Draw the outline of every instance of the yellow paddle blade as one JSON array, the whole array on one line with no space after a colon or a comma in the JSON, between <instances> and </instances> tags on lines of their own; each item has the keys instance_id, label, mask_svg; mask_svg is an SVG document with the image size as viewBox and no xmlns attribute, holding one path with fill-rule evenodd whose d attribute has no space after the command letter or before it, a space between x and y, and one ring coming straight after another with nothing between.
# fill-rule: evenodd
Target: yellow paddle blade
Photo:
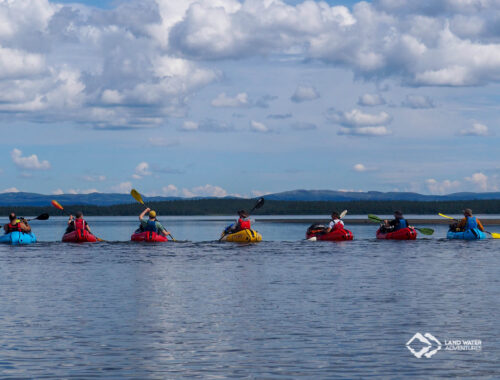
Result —
<instances>
[{"instance_id":1,"label":"yellow paddle blade","mask_svg":"<svg viewBox=\"0 0 500 380\"><path fill-rule=\"evenodd\" d=\"M457 220L455 218L445 215L441 213L438 214L438 215L445 218L453 220Z\"/></svg>"},{"instance_id":2,"label":"yellow paddle blade","mask_svg":"<svg viewBox=\"0 0 500 380\"><path fill-rule=\"evenodd\" d=\"M500 239L500 233L491 233L492 238L496 239Z\"/></svg>"},{"instance_id":3,"label":"yellow paddle blade","mask_svg":"<svg viewBox=\"0 0 500 380\"><path fill-rule=\"evenodd\" d=\"M144 204L144 203L140 194L137 190L133 189L132 189L130 194L135 200L142 204Z\"/></svg>"},{"instance_id":4,"label":"yellow paddle blade","mask_svg":"<svg viewBox=\"0 0 500 380\"><path fill-rule=\"evenodd\" d=\"M339 216L340 219L344 218L348 211L346 210L344 210L344 212L343 210Z\"/></svg>"}]
</instances>

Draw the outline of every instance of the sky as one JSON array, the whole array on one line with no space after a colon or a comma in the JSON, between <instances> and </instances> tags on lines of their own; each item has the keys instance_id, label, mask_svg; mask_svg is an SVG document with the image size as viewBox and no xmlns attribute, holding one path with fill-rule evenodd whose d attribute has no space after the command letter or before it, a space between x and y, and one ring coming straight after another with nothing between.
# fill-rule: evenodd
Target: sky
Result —
<instances>
[{"instance_id":1,"label":"sky","mask_svg":"<svg viewBox=\"0 0 500 380\"><path fill-rule=\"evenodd\" d=\"M412 191L427 194L444 194L462 191L500 191L499 111L500 91L500 1L494 0L376 0L369 2L344 1L220 0L14 1L0 1L0 166L0 192L26 191L49 194L129 191L132 187L147 195L180 196L256 196L296 189L320 189L358 191Z\"/></svg>"}]
</instances>

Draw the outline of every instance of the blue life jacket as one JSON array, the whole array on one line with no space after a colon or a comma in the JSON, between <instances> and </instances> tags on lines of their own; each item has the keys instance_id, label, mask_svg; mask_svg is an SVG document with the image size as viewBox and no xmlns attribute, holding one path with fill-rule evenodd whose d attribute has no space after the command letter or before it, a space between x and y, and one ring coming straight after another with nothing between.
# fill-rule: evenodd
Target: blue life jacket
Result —
<instances>
[{"instance_id":1,"label":"blue life jacket","mask_svg":"<svg viewBox=\"0 0 500 380\"><path fill-rule=\"evenodd\" d=\"M397 231L408 227L408 224L406 220L404 219L399 219L399 224L395 226L394 231Z\"/></svg>"},{"instance_id":2,"label":"blue life jacket","mask_svg":"<svg viewBox=\"0 0 500 380\"><path fill-rule=\"evenodd\" d=\"M471 230L477 228L478 228L478 223L477 225L476 217L472 216L472 217L467 216L467 220L465 228L465 230Z\"/></svg>"},{"instance_id":3,"label":"blue life jacket","mask_svg":"<svg viewBox=\"0 0 500 380\"><path fill-rule=\"evenodd\" d=\"M156 221L148 220L146 227L144 229L145 231L149 231L153 232L158 233L158 229L156 225Z\"/></svg>"}]
</instances>

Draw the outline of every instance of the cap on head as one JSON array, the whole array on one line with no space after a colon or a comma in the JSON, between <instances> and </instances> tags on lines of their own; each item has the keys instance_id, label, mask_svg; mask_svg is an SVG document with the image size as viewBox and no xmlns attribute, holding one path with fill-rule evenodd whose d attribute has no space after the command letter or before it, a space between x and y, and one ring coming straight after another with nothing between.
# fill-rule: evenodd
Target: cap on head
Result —
<instances>
[{"instance_id":1,"label":"cap on head","mask_svg":"<svg viewBox=\"0 0 500 380\"><path fill-rule=\"evenodd\" d=\"M152 209L149 213L149 217L152 218L156 218L156 212L153 210Z\"/></svg>"},{"instance_id":2,"label":"cap on head","mask_svg":"<svg viewBox=\"0 0 500 380\"><path fill-rule=\"evenodd\" d=\"M464 215L471 216L472 216L472 210L468 208L463 210L464 214Z\"/></svg>"},{"instance_id":3,"label":"cap on head","mask_svg":"<svg viewBox=\"0 0 500 380\"><path fill-rule=\"evenodd\" d=\"M237 213L240 217L245 218L249 217L248 216L248 212L247 214L246 210L239 210Z\"/></svg>"},{"instance_id":4,"label":"cap on head","mask_svg":"<svg viewBox=\"0 0 500 380\"><path fill-rule=\"evenodd\" d=\"M394 210L394 216L397 217L402 217L403 215L403 214L400 210L396 210L395 212Z\"/></svg>"},{"instance_id":5,"label":"cap on head","mask_svg":"<svg viewBox=\"0 0 500 380\"><path fill-rule=\"evenodd\" d=\"M75 214L76 218L80 218L84 216L83 215L82 211L77 211Z\"/></svg>"}]
</instances>

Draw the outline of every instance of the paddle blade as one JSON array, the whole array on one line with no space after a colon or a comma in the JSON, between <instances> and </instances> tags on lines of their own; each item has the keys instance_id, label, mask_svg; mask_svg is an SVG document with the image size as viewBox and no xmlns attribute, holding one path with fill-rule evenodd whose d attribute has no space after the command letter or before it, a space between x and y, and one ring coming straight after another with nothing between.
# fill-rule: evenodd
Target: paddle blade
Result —
<instances>
[{"instance_id":1,"label":"paddle blade","mask_svg":"<svg viewBox=\"0 0 500 380\"><path fill-rule=\"evenodd\" d=\"M344 218L348 211L347 210L343 210L345 211L342 211L339 217L340 219Z\"/></svg>"},{"instance_id":2,"label":"paddle blade","mask_svg":"<svg viewBox=\"0 0 500 380\"><path fill-rule=\"evenodd\" d=\"M142 197L138 191L134 189L132 189L130 194L136 201L142 204L144 204Z\"/></svg>"},{"instance_id":3,"label":"paddle blade","mask_svg":"<svg viewBox=\"0 0 500 380\"><path fill-rule=\"evenodd\" d=\"M368 214L368 219L370 219L370 221L378 223L381 222L383 222L383 220L377 216L372 214Z\"/></svg>"},{"instance_id":4,"label":"paddle blade","mask_svg":"<svg viewBox=\"0 0 500 380\"><path fill-rule=\"evenodd\" d=\"M64 209L56 200L52 200L51 203L54 207L60 210L64 210Z\"/></svg>"},{"instance_id":5,"label":"paddle blade","mask_svg":"<svg viewBox=\"0 0 500 380\"><path fill-rule=\"evenodd\" d=\"M265 201L264 198L260 198L255 205L253 209L257 209L262 207L263 206Z\"/></svg>"},{"instance_id":6,"label":"paddle blade","mask_svg":"<svg viewBox=\"0 0 500 380\"><path fill-rule=\"evenodd\" d=\"M432 235L434 232L434 230L430 228L418 228L417 230L423 234L426 235Z\"/></svg>"},{"instance_id":7,"label":"paddle blade","mask_svg":"<svg viewBox=\"0 0 500 380\"><path fill-rule=\"evenodd\" d=\"M35 218L37 220L48 220L49 218L49 214L47 213L43 213L45 214L42 214Z\"/></svg>"},{"instance_id":8,"label":"paddle blade","mask_svg":"<svg viewBox=\"0 0 500 380\"><path fill-rule=\"evenodd\" d=\"M449 219L453 220L457 220L455 218L445 215L441 213L438 213L439 216Z\"/></svg>"},{"instance_id":9,"label":"paddle blade","mask_svg":"<svg viewBox=\"0 0 500 380\"><path fill-rule=\"evenodd\" d=\"M500 239L500 233L491 233L492 238L496 239Z\"/></svg>"}]
</instances>

